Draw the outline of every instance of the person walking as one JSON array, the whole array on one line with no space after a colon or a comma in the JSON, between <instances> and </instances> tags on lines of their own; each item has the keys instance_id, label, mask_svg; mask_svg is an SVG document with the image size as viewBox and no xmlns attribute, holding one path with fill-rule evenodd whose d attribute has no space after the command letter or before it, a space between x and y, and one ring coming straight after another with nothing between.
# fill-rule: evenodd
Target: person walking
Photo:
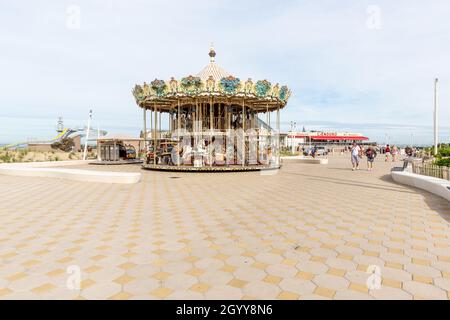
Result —
<instances>
[{"instance_id":1,"label":"person walking","mask_svg":"<svg viewBox=\"0 0 450 320\"><path fill-rule=\"evenodd\" d=\"M385 150L385 162L388 162L389 160L389 155L391 152L391 150L389 144L387 144Z\"/></svg>"},{"instance_id":2,"label":"person walking","mask_svg":"<svg viewBox=\"0 0 450 320\"><path fill-rule=\"evenodd\" d=\"M367 158L367 169L368 171L372 171L373 169L373 163L377 154L375 150L372 146L369 146L365 152L365 154Z\"/></svg>"},{"instance_id":3,"label":"person walking","mask_svg":"<svg viewBox=\"0 0 450 320\"><path fill-rule=\"evenodd\" d=\"M315 144L311 151L312 158L315 158L317 150L317 146Z\"/></svg>"},{"instance_id":4,"label":"person walking","mask_svg":"<svg viewBox=\"0 0 450 320\"><path fill-rule=\"evenodd\" d=\"M353 171L358 170L359 164L359 158L361 150L361 148L356 144L358 143L354 142L351 149L351 155L352 169Z\"/></svg>"},{"instance_id":5,"label":"person walking","mask_svg":"<svg viewBox=\"0 0 450 320\"><path fill-rule=\"evenodd\" d=\"M395 162L397 159L398 152L398 148L394 145L391 150L392 160L392 162Z\"/></svg>"}]
</instances>

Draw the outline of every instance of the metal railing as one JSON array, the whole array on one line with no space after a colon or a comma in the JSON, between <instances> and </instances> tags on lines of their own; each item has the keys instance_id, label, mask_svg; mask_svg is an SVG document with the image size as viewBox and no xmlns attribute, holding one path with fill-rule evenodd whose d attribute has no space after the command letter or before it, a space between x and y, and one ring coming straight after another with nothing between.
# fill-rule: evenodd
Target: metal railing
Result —
<instances>
[{"instance_id":1,"label":"metal railing","mask_svg":"<svg viewBox=\"0 0 450 320\"><path fill-rule=\"evenodd\" d=\"M447 180L450 180L450 169L449 167L439 166L429 163L413 163L412 168L414 173L429 176Z\"/></svg>"}]
</instances>

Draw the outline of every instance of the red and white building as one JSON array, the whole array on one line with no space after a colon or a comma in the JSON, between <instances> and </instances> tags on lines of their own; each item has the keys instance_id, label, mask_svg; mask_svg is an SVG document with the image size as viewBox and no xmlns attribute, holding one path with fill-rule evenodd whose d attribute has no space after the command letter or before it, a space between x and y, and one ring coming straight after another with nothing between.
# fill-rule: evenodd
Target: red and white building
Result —
<instances>
[{"instance_id":1,"label":"red and white building","mask_svg":"<svg viewBox=\"0 0 450 320\"><path fill-rule=\"evenodd\" d=\"M288 132L286 138L284 139L285 147L289 147L303 145L316 145L314 144L323 145L347 145L356 142L363 144L368 142L369 138L362 135L358 133L340 132L331 132L313 131L311 132Z\"/></svg>"}]
</instances>

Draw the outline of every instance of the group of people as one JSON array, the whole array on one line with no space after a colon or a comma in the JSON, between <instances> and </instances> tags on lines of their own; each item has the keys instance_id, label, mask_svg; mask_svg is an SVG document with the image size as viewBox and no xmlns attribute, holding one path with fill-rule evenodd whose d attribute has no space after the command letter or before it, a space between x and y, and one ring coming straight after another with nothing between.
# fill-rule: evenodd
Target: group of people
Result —
<instances>
[{"instance_id":1,"label":"group of people","mask_svg":"<svg viewBox=\"0 0 450 320\"><path fill-rule=\"evenodd\" d=\"M388 162L389 160L389 156L393 157L392 158L392 162L395 162L399 153L399 151L398 149L395 145L391 147L388 143L385 148L382 149L382 151L385 155L385 162Z\"/></svg>"},{"instance_id":2,"label":"group of people","mask_svg":"<svg viewBox=\"0 0 450 320\"><path fill-rule=\"evenodd\" d=\"M364 155L366 156L367 160L367 170L372 172L373 168L373 163L377 155L376 149L372 146L368 146L365 150L364 148L360 146L355 142L352 146L351 149L351 154L352 170L354 171L359 169L359 165L360 159L362 159Z\"/></svg>"}]
</instances>

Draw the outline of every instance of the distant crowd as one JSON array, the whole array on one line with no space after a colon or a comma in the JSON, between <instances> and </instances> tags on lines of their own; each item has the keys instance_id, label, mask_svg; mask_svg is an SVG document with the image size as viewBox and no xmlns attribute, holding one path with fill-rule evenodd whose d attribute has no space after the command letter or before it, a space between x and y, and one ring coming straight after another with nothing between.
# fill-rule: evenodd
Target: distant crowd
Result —
<instances>
[{"instance_id":1,"label":"distant crowd","mask_svg":"<svg viewBox=\"0 0 450 320\"><path fill-rule=\"evenodd\" d=\"M400 149L396 146L390 146L388 143L386 146L379 148L375 146L368 146L365 148L359 145L355 142L351 147L348 147L351 153L352 171L358 170L360 160L364 155L367 159L367 170L372 172L373 168L373 163L377 155L377 151L384 155L385 162L391 161L393 162L397 161L399 156L403 155L407 157L412 157L416 156L417 150L416 148L408 147Z\"/></svg>"},{"instance_id":2,"label":"distant crowd","mask_svg":"<svg viewBox=\"0 0 450 320\"><path fill-rule=\"evenodd\" d=\"M378 154L383 155L385 162L391 161L396 162L400 156L412 157L416 157L419 151L418 149L410 147L402 148L398 148L397 146L388 144L382 147L374 145L373 146L369 145L369 146L360 145L355 142L351 145L345 146L339 151L343 154L349 152L351 155L352 170L359 170L360 161L365 157L367 161L367 171L373 171L373 164ZM300 148L304 155L309 155L314 158L321 155L326 155L331 151L322 146L315 145L310 148L305 149L304 147Z\"/></svg>"}]
</instances>

